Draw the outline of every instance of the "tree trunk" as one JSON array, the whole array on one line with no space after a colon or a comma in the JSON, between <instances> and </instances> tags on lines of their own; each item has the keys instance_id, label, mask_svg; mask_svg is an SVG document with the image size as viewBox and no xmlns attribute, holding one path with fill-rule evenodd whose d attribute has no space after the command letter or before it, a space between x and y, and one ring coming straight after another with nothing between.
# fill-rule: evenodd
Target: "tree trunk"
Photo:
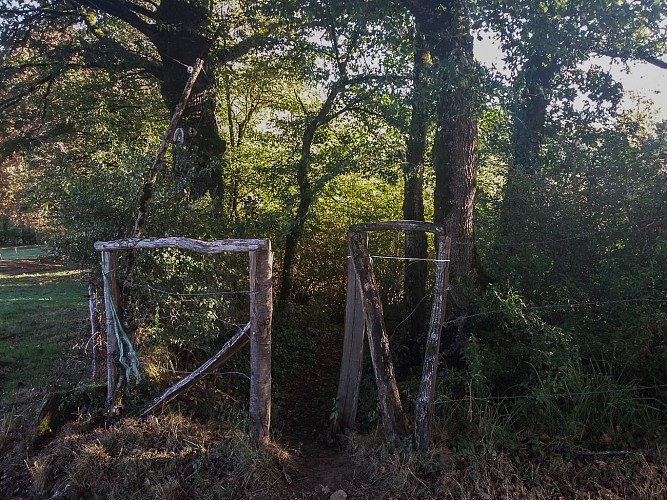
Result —
<instances>
[{"instance_id":1,"label":"tree trunk","mask_svg":"<svg viewBox=\"0 0 667 500\"><path fill-rule=\"evenodd\" d=\"M309 178L311 148L319 124L314 119L306 128L302 141L301 156L297 168L297 181L299 189L299 204L294 218L287 232L281 277L281 284L279 292L279 302L281 306L290 301L293 289L294 267L298 243L304 231L306 220L312 204L312 190Z\"/></svg>"},{"instance_id":2,"label":"tree trunk","mask_svg":"<svg viewBox=\"0 0 667 500\"><path fill-rule=\"evenodd\" d=\"M161 58L163 68L162 97L169 108L173 113L189 75L188 71L198 57L205 61L204 77L198 79L192 92L191 105L187 107L179 124L184 132L184 148L177 148L174 153L175 174L187 177L191 195L196 199L209 192L213 198L218 198L222 195L221 170L211 165L211 161L222 156L226 149L226 143L221 137L217 119L215 113L215 97L216 91L212 68L207 61L213 42L202 34L208 26L209 10L205 3L182 0L162 0L156 11L164 27L156 31L152 39Z\"/></svg>"},{"instance_id":3,"label":"tree trunk","mask_svg":"<svg viewBox=\"0 0 667 500\"><path fill-rule=\"evenodd\" d=\"M426 73L430 52L417 22L414 43L414 55L412 113L408 140L406 146L406 160L403 166L404 184L403 218L407 220L424 221L423 178L427 132L430 115L428 84ZM407 344L414 362L421 358L422 350L422 335L424 331L426 306L425 301L426 291L427 263L423 260L406 261L404 280L406 314L409 319ZM405 256L424 260L427 256L427 236L423 231L405 231Z\"/></svg>"},{"instance_id":4,"label":"tree trunk","mask_svg":"<svg viewBox=\"0 0 667 500\"><path fill-rule=\"evenodd\" d=\"M543 56L536 55L530 58L525 64L522 75L524 86L521 92L521 97L514 114L512 145L513 156L510 170L517 170L523 173L534 173L538 166L540 151L544 138L547 109L549 103L547 92L556 73L556 69L553 64L549 65Z\"/></svg>"},{"instance_id":5,"label":"tree trunk","mask_svg":"<svg viewBox=\"0 0 667 500\"><path fill-rule=\"evenodd\" d=\"M77 0L81 6L115 17L123 21L147 37L159 56L160 64L147 57L143 57L102 32L102 44L108 43L120 52L116 57L122 61L108 61L108 64L124 68L142 67L161 80L160 92L167 107L173 114L189 76L188 68L194 66L197 58L204 60L205 78L199 78L193 90L191 105L186 109L179 126L185 131L183 148L174 151L174 161L175 173L185 178L193 196L198 197L209 191L214 197L220 195L221 175L219 169L211 168L211 161L225 153L226 145L220 135L215 114L213 58L209 55L218 36L212 33L214 28L211 24L212 2L185 0L163 0L159 2L145 2L146 6L130 2L119 2L115 0ZM230 58L238 57L250 49L231 53Z\"/></svg>"},{"instance_id":6,"label":"tree trunk","mask_svg":"<svg viewBox=\"0 0 667 500\"><path fill-rule=\"evenodd\" d=\"M497 226L497 239L504 243L531 239L535 226L535 179L540 167L540 154L544 139L547 110L549 101L547 93L557 72L556 65L548 63L542 55L534 55L525 64L519 80L523 86L520 92L514 114L511 149L512 153ZM531 249L519 249L507 246L497 246L494 251L494 259L498 261L502 268L524 258L521 254Z\"/></svg>"},{"instance_id":7,"label":"tree trunk","mask_svg":"<svg viewBox=\"0 0 667 500\"><path fill-rule=\"evenodd\" d=\"M434 140L432 160L436 179L434 198L434 222L445 224L446 234L452 237L451 261L452 297L460 308L466 309L475 281L473 270L473 212L477 158L477 122L475 116L475 73L472 37L470 33L469 17L464 2L460 0L451 0L445 3L435 2L438 8L428 11L429 18L420 20L427 40L431 47L437 71L436 135Z\"/></svg>"}]
</instances>

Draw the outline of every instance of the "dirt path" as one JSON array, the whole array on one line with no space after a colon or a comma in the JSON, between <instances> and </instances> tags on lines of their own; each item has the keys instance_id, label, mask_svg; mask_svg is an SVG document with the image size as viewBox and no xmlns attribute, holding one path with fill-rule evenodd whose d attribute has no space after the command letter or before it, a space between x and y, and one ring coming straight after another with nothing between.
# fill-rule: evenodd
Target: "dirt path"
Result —
<instances>
[{"instance_id":1,"label":"dirt path","mask_svg":"<svg viewBox=\"0 0 667 500\"><path fill-rule=\"evenodd\" d=\"M318 355L304 371L298 381L288 389L290 406L284 417L283 438L289 448L295 450L297 455L290 463L290 468L287 472L292 484L294 498L319 498L328 499L338 490L344 490L350 498L354 498L355 470L353 458L350 452L339 444L331 442L328 435L329 418L336 396L343 342L342 328L337 328L323 334Z\"/></svg>"}]
</instances>

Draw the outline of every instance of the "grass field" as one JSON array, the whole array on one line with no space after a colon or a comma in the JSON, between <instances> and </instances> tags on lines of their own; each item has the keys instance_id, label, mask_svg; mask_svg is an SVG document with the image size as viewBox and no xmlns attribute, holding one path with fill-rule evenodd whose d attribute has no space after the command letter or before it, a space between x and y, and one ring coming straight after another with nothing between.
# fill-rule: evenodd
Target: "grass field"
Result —
<instances>
[{"instance_id":1,"label":"grass field","mask_svg":"<svg viewBox=\"0 0 667 500\"><path fill-rule=\"evenodd\" d=\"M56 269L16 275L0 274L0 393L12 392L19 388L33 385L44 376L62 356L66 348L67 339L71 339L73 333L80 334L86 315L86 289L84 284L82 271Z\"/></svg>"},{"instance_id":2,"label":"grass field","mask_svg":"<svg viewBox=\"0 0 667 500\"><path fill-rule=\"evenodd\" d=\"M45 248L44 246L36 245L32 245L30 246L8 247L0 247L0 259L37 259L43 257Z\"/></svg>"}]
</instances>

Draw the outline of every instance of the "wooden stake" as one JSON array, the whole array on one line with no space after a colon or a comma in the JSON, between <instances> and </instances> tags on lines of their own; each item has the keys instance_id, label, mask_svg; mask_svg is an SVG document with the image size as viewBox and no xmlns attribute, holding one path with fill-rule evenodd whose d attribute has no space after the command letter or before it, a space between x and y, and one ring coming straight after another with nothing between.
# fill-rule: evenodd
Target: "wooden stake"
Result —
<instances>
[{"instance_id":1,"label":"wooden stake","mask_svg":"<svg viewBox=\"0 0 667 500\"><path fill-rule=\"evenodd\" d=\"M271 412L271 341L272 299L272 264L273 256L269 246L269 250L257 250L249 253L251 319L250 326L251 343L250 348L251 366L250 401L249 407L250 419L250 432L252 439L261 444L266 444L269 440L269 436Z\"/></svg>"},{"instance_id":2,"label":"wooden stake","mask_svg":"<svg viewBox=\"0 0 667 500\"><path fill-rule=\"evenodd\" d=\"M433 291L433 301L420 387L416 402L415 411L414 445L417 450L427 451L430 441L434 402L442 324L444 320L449 282L449 262L443 262L449 260L451 248L451 237L438 235L436 242L437 251L436 272L436 281Z\"/></svg>"},{"instance_id":3,"label":"wooden stake","mask_svg":"<svg viewBox=\"0 0 667 500\"><path fill-rule=\"evenodd\" d=\"M368 332L369 345L383 417L383 425L387 440L396 446L401 439L407 435L407 420L403 411L396 382L383 315L383 310L371 259L366 242L366 234L361 231L350 231L349 236L349 244L356 272L359 277Z\"/></svg>"},{"instance_id":4,"label":"wooden stake","mask_svg":"<svg viewBox=\"0 0 667 500\"><path fill-rule=\"evenodd\" d=\"M336 405L336 415L331 427L331 433L335 435L343 431L351 429L355 424L363 364L363 352L365 319L360 285L351 256L348 259L347 288L345 322L344 344Z\"/></svg>"}]
</instances>

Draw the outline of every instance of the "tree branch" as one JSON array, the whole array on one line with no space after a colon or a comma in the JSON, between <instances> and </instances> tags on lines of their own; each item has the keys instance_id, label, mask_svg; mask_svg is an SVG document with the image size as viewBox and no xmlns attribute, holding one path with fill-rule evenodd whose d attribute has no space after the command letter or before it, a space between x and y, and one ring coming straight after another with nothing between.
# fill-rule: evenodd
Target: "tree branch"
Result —
<instances>
[{"instance_id":1,"label":"tree branch","mask_svg":"<svg viewBox=\"0 0 667 500\"><path fill-rule=\"evenodd\" d=\"M56 72L45 76L29 85L28 88L6 99L0 100L0 110L4 111L17 104L24 98L30 95L42 86L46 84L50 85L53 80L59 76L60 72Z\"/></svg>"},{"instance_id":2,"label":"tree branch","mask_svg":"<svg viewBox=\"0 0 667 500\"><path fill-rule=\"evenodd\" d=\"M74 3L91 9L95 11L105 13L117 18L133 27L150 38L154 35L154 28L144 21L127 6L128 2L124 1L108 0L75 0Z\"/></svg>"},{"instance_id":3,"label":"tree branch","mask_svg":"<svg viewBox=\"0 0 667 500\"><path fill-rule=\"evenodd\" d=\"M647 63L662 69L667 69L667 61L662 60L653 56L645 55L638 54L638 57L643 61Z\"/></svg>"},{"instance_id":4,"label":"tree branch","mask_svg":"<svg viewBox=\"0 0 667 500\"><path fill-rule=\"evenodd\" d=\"M642 61L662 69L667 69L667 62L645 52L640 49L634 53L624 53L611 49L609 50L605 50L598 53L600 55L609 57L613 59L619 59L626 61L630 59Z\"/></svg>"},{"instance_id":5,"label":"tree branch","mask_svg":"<svg viewBox=\"0 0 667 500\"><path fill-rule=\"evenodd\" d=\"M132 11L136 13L144 16L154 20L157 20L155 11L146 8L136 4L125 2L128 6L127 8Z\"/></svg>"}]
</instances>

